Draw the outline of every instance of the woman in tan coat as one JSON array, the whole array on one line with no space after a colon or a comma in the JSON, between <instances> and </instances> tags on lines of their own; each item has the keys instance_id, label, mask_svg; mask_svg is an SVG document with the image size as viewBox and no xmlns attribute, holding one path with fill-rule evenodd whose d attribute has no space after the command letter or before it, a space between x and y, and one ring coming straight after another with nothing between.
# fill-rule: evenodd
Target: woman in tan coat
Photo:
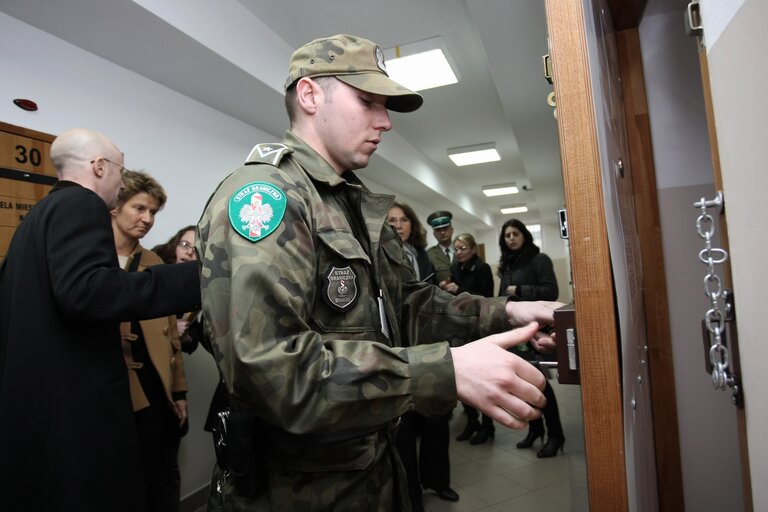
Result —
<instances>
[{"instance_id":1,"label":"woman in tan coat","mask_svg":"<svg viewBox=\"0 0 768 512\"><path fill-rule=\"evenodd\" d=\"M129 374L129 382L147 489L150 512L174 512L179 510L180 488L180 476L177 458L180 439L187 429L187 389L175 315L153 319L121 323L123 351ZM123 177L124 188L119 193L116 207L111 212L115 245L121 267L128 271L143 271L151 266L164 264L162 259L154 253L142 248L139 242L153 226L156 213L165 205L166 194L158 182L145 173L126 171Z\"/></svg>"}]
</instances>

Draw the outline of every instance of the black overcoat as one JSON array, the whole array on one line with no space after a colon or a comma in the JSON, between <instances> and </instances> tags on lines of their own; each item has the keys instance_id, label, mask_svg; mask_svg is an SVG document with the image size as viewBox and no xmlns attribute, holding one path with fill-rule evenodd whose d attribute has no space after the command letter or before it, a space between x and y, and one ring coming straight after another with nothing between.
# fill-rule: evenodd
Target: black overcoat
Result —
<instances>
[{"instance_id":1,"label":"black overcoat","mask_svg":"<svg viewBox=\"0 0 768 512\"><path fill-rule=\"evenodd\" d=\"M129 393L127 370L120 347L119 321L155 317L199 308L199 280L195 264L161 265L143 272L129 273L119 269L108 208L97 194L72 182L61 181L28 214L17 229L0 270L0 504L9 511L144 511L143 479L139 467L139 454Z\"/></svg>"}]
</instances>

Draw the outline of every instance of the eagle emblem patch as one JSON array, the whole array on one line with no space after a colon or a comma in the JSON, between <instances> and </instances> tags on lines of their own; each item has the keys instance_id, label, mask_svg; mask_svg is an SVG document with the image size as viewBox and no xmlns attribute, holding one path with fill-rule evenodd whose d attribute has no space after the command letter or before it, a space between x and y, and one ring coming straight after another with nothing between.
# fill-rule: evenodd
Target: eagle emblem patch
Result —
<instances>
[{"instance_id":1,"label":"eagle emblem patch","mask_svg":"<svg viewBox=\"0 0 768 512\"><path fill-rule=\"evenodd\" d=\"M279 225L284 215L287 204L287 198L283 191L269 183L261 182L253 182L244 186L234 193L229 199L228 212L231 225L237 233L251 242L255 242L271 234Z\"/></svg>"}]
</instances>

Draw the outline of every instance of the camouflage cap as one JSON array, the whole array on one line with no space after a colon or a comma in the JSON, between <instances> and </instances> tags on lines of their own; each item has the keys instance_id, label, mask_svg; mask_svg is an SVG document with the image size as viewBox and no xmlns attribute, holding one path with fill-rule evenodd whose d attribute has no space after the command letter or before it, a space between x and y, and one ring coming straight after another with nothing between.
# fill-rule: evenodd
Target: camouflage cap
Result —
<instances>
[{"instance_id":1,"label":"camouflage cap","mask_svg":"<svg viewBox=\"0 0 768 512\"><path fill-rule=\"evenodd\" d=\"M422 95L410 90L390 79L387 73L383 53L380 47L371 41L355 36L341 34L311 41L294 52L290 61L289 76L285 84L286 91L302 77L333 76L351 86L370 93L387 96L386 107L391 110L401 112L410 112L419 108L423 102Z\"/></svg>"}]
</instances>

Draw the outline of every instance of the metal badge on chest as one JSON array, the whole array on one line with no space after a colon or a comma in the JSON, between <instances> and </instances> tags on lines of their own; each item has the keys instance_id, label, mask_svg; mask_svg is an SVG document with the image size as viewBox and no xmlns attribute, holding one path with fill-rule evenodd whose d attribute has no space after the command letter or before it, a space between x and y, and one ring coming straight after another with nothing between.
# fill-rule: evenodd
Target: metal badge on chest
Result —
<instances>
[{"instance_id":1,"label":"metal badge on chest","mask_svg":"<svg viewBox=\"0 0 768 512\"><path fill-rule=\"evenodd\" d=\"M323 295L326 303L334 310L340 312L347 312L357 302L358 298L357 276L350 266L343 267L339 268L331 265L324 275L325 289Z\"/></svg>"}]
</instances>

